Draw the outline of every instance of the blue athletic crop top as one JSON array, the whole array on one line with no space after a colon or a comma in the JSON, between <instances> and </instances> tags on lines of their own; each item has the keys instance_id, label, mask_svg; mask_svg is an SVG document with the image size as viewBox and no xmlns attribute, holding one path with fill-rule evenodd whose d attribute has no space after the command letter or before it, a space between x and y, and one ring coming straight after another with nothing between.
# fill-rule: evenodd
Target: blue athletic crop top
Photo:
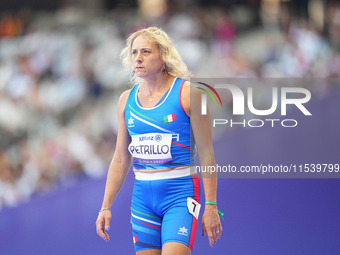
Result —
<instances>
[{"instance_id":1,"label":"blue athletic crop top","mask_svg":"<svg viewBox=\"0 0 340 255\"><path fill-rule=\"evenodd\" d=\"M180 99L181 91L185 80L176 77L171 87L165 94L158 104L151 108L146 108L142 107L138 100L137 93L140 84L134 86L131 90L124 111L127 128L131 138L131 142L128 148L133 157L133 169L153 169L174 168L184 166L189 166L193 165L193 154L194 142L191 133L190 119L184 111Z\"/></svg>"}]
</instances>

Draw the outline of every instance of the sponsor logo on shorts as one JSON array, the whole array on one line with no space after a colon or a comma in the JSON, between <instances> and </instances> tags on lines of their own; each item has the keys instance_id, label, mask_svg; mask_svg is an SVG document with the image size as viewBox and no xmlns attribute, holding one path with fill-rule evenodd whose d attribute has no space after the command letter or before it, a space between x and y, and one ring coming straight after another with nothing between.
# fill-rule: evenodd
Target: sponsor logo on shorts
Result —
<instances>
[{"instance_id":1,"label":"sponsor logo on shorts","mask_svg":"<svg viewBox=\"0 0 340 255\"><path fill-rule=\"evenodd\" d=\"M180 226L178 233L180 235L188 236L188 229L185 228L185 226L181 227Z\"/></svg>"}]
</instances>

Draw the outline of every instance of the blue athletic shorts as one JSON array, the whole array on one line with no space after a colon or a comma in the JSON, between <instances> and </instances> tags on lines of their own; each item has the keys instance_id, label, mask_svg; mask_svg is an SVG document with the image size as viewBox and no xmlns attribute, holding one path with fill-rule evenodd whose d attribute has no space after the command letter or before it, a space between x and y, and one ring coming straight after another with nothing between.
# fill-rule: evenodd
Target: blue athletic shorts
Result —
<instances>
[{"instance_id":1,"label":"blue athletic shorts","mask_svg":"<svg viewBox=\"0 0 340 255\"><path fill-rule=\"evenodd\" d=\"M131 222L132 226L135 251L150 249L161 249L164 243L169 242L177 242L185 244L191 249L193 248L196 232L199 209L200 183L197 174L183 177L158 180L135 180L132 199L131 216Z\"/></svg>"}]
</instances>

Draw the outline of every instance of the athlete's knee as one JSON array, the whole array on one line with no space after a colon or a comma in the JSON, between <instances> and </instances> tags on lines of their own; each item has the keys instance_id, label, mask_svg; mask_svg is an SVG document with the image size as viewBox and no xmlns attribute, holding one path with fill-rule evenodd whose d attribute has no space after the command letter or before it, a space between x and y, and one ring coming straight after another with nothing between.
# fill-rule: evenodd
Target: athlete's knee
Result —
<instances>
[{"instance_id":1,"label":"athlete's knee","mask_svg":"<svg viewBox=\"0 0 340 255\"><path fill-rule=\"evenodd\" d=\"M168 242L164 244L162 248L162 252L161 255L190 255L191 253L191 249L186 245L182 243L176 242Z\"/></svg>"}]
</instances>

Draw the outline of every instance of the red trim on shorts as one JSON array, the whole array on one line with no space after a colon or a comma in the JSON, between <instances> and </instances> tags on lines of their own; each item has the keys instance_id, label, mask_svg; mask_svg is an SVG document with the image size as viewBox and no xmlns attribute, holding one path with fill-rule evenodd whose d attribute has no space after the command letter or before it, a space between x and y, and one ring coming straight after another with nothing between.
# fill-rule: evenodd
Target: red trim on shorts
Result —
<instances>
[{"instance_id":1,"label":"red trim on shorts","mask_svg":"<svg viewBox=\"0 0 340 255\"><path fill-rule=\"evenodd\" d=\"M140 221L135 221L141 224L143 224L154 228L161 229L161 227L156 226Z\"/></svg>"},{"instance_id":2,"label":"red trim on shorts","mask_svg":"<svg viewBox=\"0 0 340 255\"><path fill-rule=\"evenodd\" d=\"M184 112L185 113L186 113L183 106L181 98L182 89L184 84L186 80L183 79L183 81L181 85L179 96L179 99L181 107Z\"/></svg>"},{"instance_id":3,"label":"red trim on shorts","mask_svg":"<svg viewBox=\"0 0 340 255\"><path fill-rule=\"evenodd\" d=\"M200 182L198 176L198 174L194 174L193 176L192 174L192 179L194 187L194 200L198 202L199 202L200 192ZM192 226L191 229L191 233L189 241L189 247L192 251L194 243L196 234L197 224L197 219L193 216Z\"/></svg>"}]
</instances>

